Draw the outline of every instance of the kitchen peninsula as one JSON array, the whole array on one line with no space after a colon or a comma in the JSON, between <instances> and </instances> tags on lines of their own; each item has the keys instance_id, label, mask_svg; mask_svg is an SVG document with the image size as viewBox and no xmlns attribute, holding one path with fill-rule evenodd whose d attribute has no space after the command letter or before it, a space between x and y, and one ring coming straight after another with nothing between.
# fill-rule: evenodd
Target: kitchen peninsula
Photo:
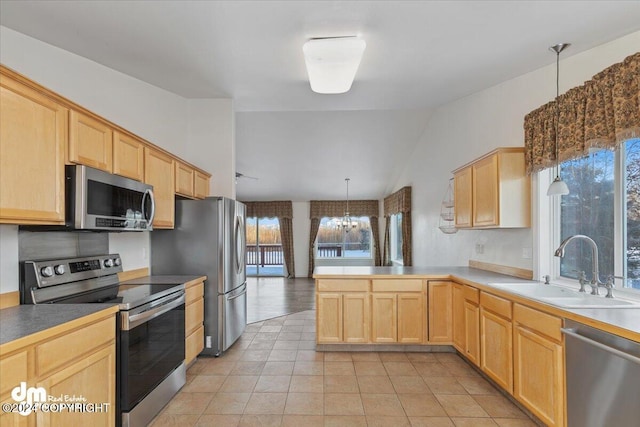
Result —
<instances>
[{"instance_id":1,"label":"kitchen peninsula","mask_svg":"<svg viewBox=\"0 0 640 427\"><path fill-rule=\"evenodd\" d=\"M313 277L316 281L317 351L453 351L454 347L464 358L549 426L564 426L565 400L564 338L561 329L567 318L640 343L640 308L622 309L573 309L561 308L492 286L501 283L539 283L470 267L316 267Z\"/></svg>"}]
</instances>

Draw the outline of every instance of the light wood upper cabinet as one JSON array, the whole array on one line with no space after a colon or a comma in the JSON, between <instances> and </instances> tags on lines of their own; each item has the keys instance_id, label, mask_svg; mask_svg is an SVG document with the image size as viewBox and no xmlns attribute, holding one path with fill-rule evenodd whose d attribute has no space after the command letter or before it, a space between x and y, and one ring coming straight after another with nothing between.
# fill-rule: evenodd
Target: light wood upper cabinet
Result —
<instances>
[{"instance_id":1,"label":"light wood upper cabinet","mask_svg":"<svg viewBox=\"0 0 640 427\"><path fill-rule=\"evenodd\" d=\"M79 112L71 110L69 116L69 144L68 153L70 162L85 165L111 173L113 169L113 130L107 123Z\"/></svg>"},{"instance_id":2,"label":"light wood upper cabinet","mask_svg":"<svg viewBox=\"0 0 640 427\"><path fill-rule=\"evenodd\" d=\"M531 227L531 188L530 177L525 174L524 149L519 147L498 148L473 162L454 171L454 192L456 227L461 228L514 228Z\"/></svg>"},{"instance_id":3,"label":"light wood upper cabinet","mask_svg":"<svg viewBox=\"0 0 640 427\"><path fill-rule=\"evenodd\" d=\"M472 167L467 167L454 174L454 197L455 205L454 209L455 217L455 226L458 228L468 228L473 225L472 220Z\"/></svg>"},{"instance_id":4,"label":"light wood upper cabinet","mask_svg":"<svg viewBox=\"0 0 640 427\"><path fill-rule=\"evenodd\" d=\"M145 156L145 178L144 182L153 186L156 208L153 224L153 228L173 228L175 216L175 194L174 171L174 160L169 156L159 151L146 146L144 150Z\"/></svg>"},{"instance_id":5,"label":"light wood upper cabinet","mask_svg":"<svg viewBox=\"0 0 640 427\"><path fill-rule=\"evenodd\" d=\"M139 181L144 181L144 144L137 139L129 135L114 130L113 139L113 173L119 175L124 176Z\"/></svg>"},{"instance_id":6,"label":"light wood upper cabinet","mask_svg":"<svg viewBox=\"0 0 640 427\"><path fill-rule=\"evenodd\" d=\"M505 299L481 291L480 301L481 357L481 369L499 385L509 393L513 394L513 360L512 329L512 303Z\"/></svg>"},{"instance_id":7,"label":"light wood upper cabinet","mask_svg":"<svg viewBox=\"0 0 640 427\"><path fill-rule=\"evenodd\" d=\"M428 281L428 318L429 342L448 343L453 341L452 296L452 283L448 281Z\"/></svg>"},{"instance_id":8,"label":"light wood upper cabinet","mask_svg":"<svg viewBox=\"0 0 640 427\"><path fill-rule=\"evenodd\" d=\"M31 88L5 75L3 68L0 78L0 223L25 224L62 224L65 218L64 205L64 161L68 135L68 109Z\"/></svg>"},{"instance_id":9,"label":"light wood upper cabinet","mask_svg":"<svg viewBox=\"0 0 640 427\"><path fill-rule=\"evenodd\" d=\"M209 196L210 186L210 176L197 170L196 169L194 179L194 194L195 198L199 199L203 199Z\"/></svg>"},{"instance_id":10,"label":"light wood upper cabinet","mask_svg":"<svg viewBox=\"0 0 640 427\"><path fill-rule=\"evenodd\" d=\"M530 410L548 426L564 426L564 393L565 389L564 378L564 356L561 330L562 320L554 316L514 303L514 332L513 336L514 346L514 397Z\"/></svg>"},{"instance_id":11,"label":"light wood upper cabinet","mask_svg":"<svg viewBox=\"0 0 640 427\"><path fill-rule=\"evenodd\" d=\"M175 161L175 193L186 197L193 198L194 196L194 177L195 173L193 168L179 161Z\"/></svg>"}]
</instances>

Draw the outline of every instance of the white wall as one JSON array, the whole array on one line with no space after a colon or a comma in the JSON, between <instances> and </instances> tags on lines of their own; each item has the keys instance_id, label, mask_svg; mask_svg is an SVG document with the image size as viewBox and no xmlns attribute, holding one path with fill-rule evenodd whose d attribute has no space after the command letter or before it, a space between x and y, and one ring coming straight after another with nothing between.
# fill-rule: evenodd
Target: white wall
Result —
<instances>
[{"instance_id":1,"label":"white wall","mask_svg":"<svg viewBox=\"0 0 640 427\"><path fill-rule=\"evenodd\" d=\"M187 153L190 160L193 164L211 172L212 176L210 184L210 195L225 196L234 199L236 195L235 174L236 155L235 142L235 127L233 101L229 99L192 99L188 101L189 110L188 139L189 143Z\"/></svg>"},{"instance_id":2,"label":"white wall","mask_svg":"<svg viewBox=\"0 0 640 427\"><path fill-rule=\"evenodd\" d=\"M0 62L61 95L121 126L193 164L213 173L212 193L235 197L235 146L233 101L225 99L189 100L64 50L4 27L0 26ZM112 233L109 237L111 251L122 254L125 269L149 267L149 233ZM17 227L1 225L0 230L0 257L2 268L0 279L0 293L18 290L18 264Z\"/></svg>"},{"instance_id":3,"label":"white wall","mask_svg":"<svg viewBox=\"0 0 640 427\"><path fill-rule=\"evenodd\" d=\"M453 235L445 235L437 229L441 203L445 193L452 170L497 147L524 145L523 130L524 116L537 107L553 99L555 95L555 62L549 66L508 81L436 109L429 118L425 131L408 160L404 171L393 188L398 189L406 185L412 185L413 256L415 265L466 265L470 259L529 269L534 269L533 259L523 258L523 248L534 248L532 229L516 230L462 230ZM640 44L640 31L565 59L560 59L561 92L581 84L603 69L637 51ZM484 245L484 254L475 252L476 243Z\"/></svg>"},{"instance_id":4,"label":"white wall","mask_svg":"<svg viewBox=\"0 0 640 427\"><path fill-rule=\"evenodd\" d=\"M309 202L292 202L293 212L293 218L292 222L293 230L295 267L296 277L306 277L307 274L309 258L308 253L308 247L310 227L310 221L309 217L310 213L310 206Z\"/></svg>"}]
</instances>

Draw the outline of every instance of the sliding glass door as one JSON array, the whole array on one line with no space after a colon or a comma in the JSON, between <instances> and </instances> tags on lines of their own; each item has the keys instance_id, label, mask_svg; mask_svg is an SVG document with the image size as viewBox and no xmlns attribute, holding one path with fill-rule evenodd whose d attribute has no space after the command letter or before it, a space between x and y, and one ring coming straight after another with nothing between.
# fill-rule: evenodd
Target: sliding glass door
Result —
<instances>
[{"instance_id":1,"label":"sliding glass door","mask_svg":"<svg viewBox=\"0 0 640 427\"><path fill-rule=\"evenodd\" d=\"M247 272L247 276L275 276L280 277L284 276L284 262L279 223L278 218L260 218L252 217L246 219L246 230L247 242L246 246L247 260L246 266Z\"/></svg>"}]
</instances>

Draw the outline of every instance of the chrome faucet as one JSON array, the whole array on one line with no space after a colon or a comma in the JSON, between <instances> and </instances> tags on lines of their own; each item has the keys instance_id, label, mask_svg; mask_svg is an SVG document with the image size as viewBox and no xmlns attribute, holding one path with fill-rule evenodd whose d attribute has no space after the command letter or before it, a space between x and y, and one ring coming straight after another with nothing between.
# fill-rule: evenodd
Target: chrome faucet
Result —
<instances>
[{"instance_id":1,"label":"chrome faucet","mask_svg":"<svg viewBox=\"0 0 640 427\"><path fill-rule=\"evenodd\" d=\"M600 281L599 273L598 252L598 248L596 242L588 236L579 234L577 235L573 235L565 239L556 250L554 256L562 258L565 254L565 248L567 244L574 240L584 240L591 246L592 252L592 277L589 283L592 289L591 295L599 295L598 287L603 287L607 288L607 297L612 297L613 281L608 281L604 283ZM580 275L581 289L583 289L583 284L584 278L582 274Z\"/></svg>"}]
</instances>

